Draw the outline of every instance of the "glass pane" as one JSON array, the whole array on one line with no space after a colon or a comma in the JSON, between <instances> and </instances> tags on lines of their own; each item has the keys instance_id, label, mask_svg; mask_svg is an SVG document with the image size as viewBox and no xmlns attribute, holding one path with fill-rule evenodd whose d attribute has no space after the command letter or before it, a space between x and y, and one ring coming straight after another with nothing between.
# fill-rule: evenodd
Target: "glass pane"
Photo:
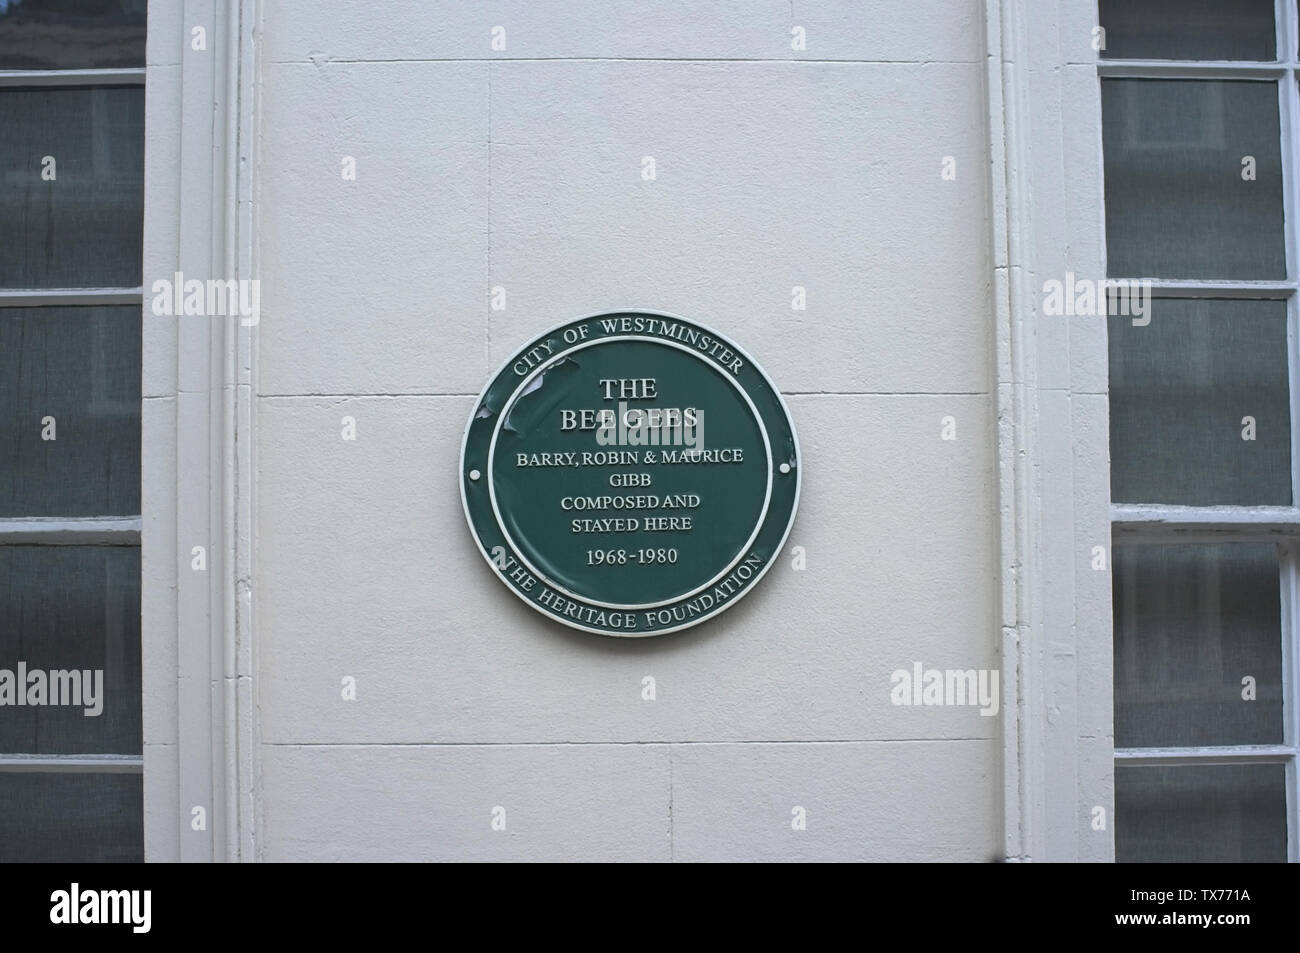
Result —
<instances>
[{"instance_id":1,"label":"glass pane","mask_svg":"<svg viewBox=\"0 0 1300 953\"><path fill-rule=\"evenodd\" d=\"M1284 505L1291 504L1291 435L1285 302L1265 300L1157 299L1150 302L1146 326L1134 326L1132 317L1116 316L1109 318L1110 412L1112 500L1121 503Z\"/></svg>"},{"instance_id":2,"label":"glass pane","mask_svg":"<svg viewBox=\"0 0 1300 953\"><path fill-rule=\"evenodd\" d=\"M1276 36L1273 0L1099 0L1099 23L1105 30L1106 48L1101 52L1104 58L1139 59L1236 60L1273 61L1276 57Z\"/></svg>"},{"instance_id":3,"label":"glass pane","mask_svg":"<svg viewBox=\"0 0 1300 953\"><path fill-rule=\"evenodd\" d=\"M145 47L147 0L0 0L0 69L75 69L144 67Z\"/></svg>"},{"instance_id":4,"label":"glass pane","mask_svg":"<svg viewBox=\"0 0 1300 953\"><path fill-rule=\"evenodd\" d=\"M0 862L143 862L142 776L138 774L71 774L40 772L22 773L0 772L0 849Z\"/></svg>"},{"instance_id":5,"label":"glass pane","mask_svg":"<svg viewBox=\"0 0 1300 953\"><path fill-rule=\"evenodd\" d=\"M1280 595L1278 554L1274 544L1226 544L1117 545L1114 550L1114 720L1116 747L1161 747L1283 743Z\"/></svg>"},{"instance_id":6,"label":"glass pane","mask_svg":"<svg viewBox=\"0 0 1300 953\"><path fill-rule=\"evenodd\" d=\"M141 391L141 310L139 305L103 307L0 308L0 517L136 515L140 513Z\"/></svg>"},{"instance_id":7,"label":"glass pane","mask_svg":"<svg viewBox=\"0 0 1300 953\"><path fill-rule=\"evenodd\" d=\"M1183 279L1283 279L1286 274L1277 86L1275 82L1184 80L1104 79L1102 89L1108 272L1111 276Z\"/></svg>"},{"instance_id":8,"label":"glass pane","mask_svg":"<svg viewBox=\"0 0 1300 953\"><path fill-rule=\"evenodd\" d=\"M140 549L126 546L54 546L0 545L0 700L0 752L50 754L106 753L139 754L141 749Z\"/></svg>"},{"instance_id":9,"label":"glass pane","mask_svg":"<svg viewBox=\"0 0 1300 953\"><path fill-rule=\"evenodd\" d=\"M1287 847L1286 804L1284 767L1273 763L1211 766L1146 767L1115 767L1115 823L1116 861L1124 862L1286 862Z\"/></svg>"},{"instance_id":10,"label":"glass pane","mask_svg":"<svg viewBox=\"0 0 1300 953\"><path fill-rule=\"evenodd\" d=\"M0 220L5 226L0 249L0 288L92 287L138 287L142 279L143 146L144 92L142 87L0 89Z\"/></svg>"}]
</instances>

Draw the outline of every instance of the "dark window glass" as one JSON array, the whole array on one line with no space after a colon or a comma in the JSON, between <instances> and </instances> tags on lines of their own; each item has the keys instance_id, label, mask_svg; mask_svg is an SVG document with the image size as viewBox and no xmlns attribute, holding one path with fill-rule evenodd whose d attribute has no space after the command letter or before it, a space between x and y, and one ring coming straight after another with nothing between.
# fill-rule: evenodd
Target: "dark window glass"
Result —
<instances>
[{"instance_id":1,"label":"dark window glass","mask_svg":"<svg viewBox=\"0 0 1300 953\"><path fill-rule=\"evenodd\" d=\"M1282 279L1286 276L1277 84L1271 81L1104 79L1102 87L1108 273L1112 276L1178 279Z\"/></svg>"},{"instance_id":2,"label":"dark window glass","mask_svg":"<svg viewBox=\"0 0 1300 953\"><path fill-rule=\"evenodd\" d=\"M143 207L144 91L142 87L107 87L99 88L0 88L0 220L4 228L0 254L0 288L135 287L141 284Z\"/></svg>"},{"instance_id":3,"label":"dark window glass","mask_svg":"<svg viewBox=\"0 0 1300 953\"><path fill-rule=\"evenodd\" d=\"M1134 59L1237 60L1273 61L1276 57L1276 37L1273 0L1098 0L1099 23L1105 30L1106 47L1100 54L1107 58Z\"/></svg>"},{"instance_id":4,"label":"dark window glass","mask_svg":"<svg viewBox=\"0 0 1300 953\"><path fill-rule=\"evenodd\" d=\"M0 771L0 858L0 862L143 862L143 809L141 774L16 772Z\"/></svg>"},{"instance_id":5,"label":"dark window glass","mask_svg":"<svg viewBox=\"0 0 1300 953\"><path fill-rule=\"evenodd\" d=\"M1114 720L1116 748L1279 744L1283 742L1281 637L1279 566L1276 546L1266 543L1208 544L1144 544L1117 546L1114 551Z\"/></svg>"},{"instance_id":6,"label":"dark window glass","mask_svg":"<svg viewBox=\"0 0 1300 953\"><path fill-rule=\"evenodd\" d=\"M52 545L0 544L0 755L14 756L0 770L0 861L143 861L142 777L138 770L89 771L60 757L83 755L138 755L142 752L140 546L73 545L51 537ZM0 86L0 289L133 288L142 284L144 97L143 85L43 86L39 71L143 68L148 0L0 0L0 70L18 71L21 84ZM142 334L140 305L66 306L0 308L0 518L115 517L140 513L141 387ZM53 758L38 768L24 756Z\"/></svg>"},{"instance_id":7,"label":"dark window glass","mask_svg":"<svg viewBox=\"0 0 1300 953\"><path fill-rule=\"evenodd\" d=\"M1109 318L1111 477L1113 502L1195 505L1289 505L1291 501L1291 433L1286 304L1279 300L1153 299L1140 327L1124 315Z\"/></svg>"},{"instance_id":8,"label":"dark window glass","mask_svg":"<svg viewBox=\"0 0 1300 953\"><path fill-rule=\"evenodd\" d=\"M141 388L141 311L139 305L90 307L0 308L0 517L58 516L123 516L140 514Z\"/></svg>"},{"instance_id":9,"label":"dark window glass","mask_svg":"<svg viewBox=\"0 0 1300 953\"><path fill-rule=\"evenodd\" d=\"M0 70L119 68L143 67L145 63L147 0L0 0Z\"/></svg>"},{"instance_id":10,"label":"dark window glass","mask_svg":"<svg viewBox=\"0 0 1300 953\"><path fill-rule=\"evenodd\" d=\"M1284 766L1273 764L1244 764L1238 765L1147 767L1117 766L1115 774L1115 808L1116 860L1123 862L1285 862L1287 838Z\"/></svg>"},{"instance_id":11,"label":"dark window glass","mask_svg":"<svg viewBox=\"0 0 1300 953\"><path fill-rule=\"evenodd\" d=\"M134 546L0 545L0 690L16 690L20 663L27 673L27 700L35 699L32 672L45 672L46 705L19 705L11 703L0 709L0 753L55 754L141 753L140 549ZM54 705L48 672L81 671L81 704ZM86 671L103 671L97 714L87 714ZM61 700L67 700L76 683L59 675ZM2 799L0 814L11 810Z\"/></svg>"}]
</instances>

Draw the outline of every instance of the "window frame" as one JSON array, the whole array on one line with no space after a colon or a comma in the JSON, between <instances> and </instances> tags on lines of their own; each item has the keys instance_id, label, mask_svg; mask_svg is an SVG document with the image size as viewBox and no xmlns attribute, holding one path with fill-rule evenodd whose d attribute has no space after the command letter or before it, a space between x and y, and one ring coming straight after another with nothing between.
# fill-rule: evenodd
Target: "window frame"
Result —
<instances>
[{"instance_id":1,"label":"window frame","mask_svg":"<svg viewBox=\"0 0 1300 953\"><path fill-rule=\"evenodd\" d=\"M1279 565L1283 709L1282 744L1140 748L1114 748L1114 765L1126 767L1264 763L1284 765L1288 862L1300 862L1300 802L1297 785L1300 740L1300 675L1296 667L1300 654L1300 349L1296 346L1300 338L1300 183L1300 14L1295 0L1274 0L1277 60L1271 61L1228 61L1097 59L1099 83L1109 79L1246 80L1275 83L1278 97L1286 280L1173 280L1156 276L1109 276L1150 280L1152 298L1227 298L1285 300L1287 309L1287 343L1290 402L1292 502L1290 506L1199 506L1111 503L1112 547L1178 543L1270 542L1277 545Z\"/></svg>"},{"instance_id":2,"label":"window frame","mask_svg":"<svg viewBox=\"0 0 1300 953\"><path fill-rule=\"evenodd\" d=\"M142 518L140 514L79 517L0 517L0 546L32 545L126 546L140 548L142 539ZM142 754L29 754L0 751L0 773L36 771L71 774L116 773L143 774L144 758ZM0 70L0 92L24 88L120 86L146 87L146 66L127 68L100 69ZM89 305L143 305L143 288L126 286L105 288L92 287L0 289L0 309ZM138 695L143 705L143 683Z\"/></svg>"}]
</instances>

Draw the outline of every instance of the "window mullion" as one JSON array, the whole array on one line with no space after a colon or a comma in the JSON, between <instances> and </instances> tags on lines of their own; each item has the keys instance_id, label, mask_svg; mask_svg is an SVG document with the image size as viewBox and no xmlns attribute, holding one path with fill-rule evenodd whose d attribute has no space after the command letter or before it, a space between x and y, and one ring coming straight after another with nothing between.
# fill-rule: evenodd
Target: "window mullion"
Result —
<instances>
[{"instance_id":1,"label":"window mullion","mask_svg":"<svg viewBox=\"0 0 1300 953\"><path fill-rule=\"evenodd\" d=\"M1279 105L1282 135L1282 176L1288 277L1294 281L1300 273L1300 248L1297 237L1297 224L1300 220L1300 192L1295 174L1300 170L1300 88L1297 84L1297 71L1291 67L1280 87ZM1300 420L1300 311L1300 303L1293 297L1288 300L1287 321L1287 340L1289 375L1291 426L1292 499L1294 505L1300 505L1300 446L1296 446L1297 424ZM1294 0L1281 0L1279 6L1284 7L1288 49L1294 47Z\"/></svg>"},{"instance_id":2,"label":"window mullion","mask_svg":"<svg viewBox=\"0 0 1300 953\"><path fill-rule=\"evenodd\" d=\"M1165 504L1112 503L1111 518L1114 531L1123 535L1136 534L1167 538L1172 536L1189 541L1195 534L1208 534L1221 537L1226 534L1265 538L1271 535L1300 535L1300 507L1192 506Z\"/></svg>"},{"instance_id":3,"label":"window mullion","mask_svg":"<svg viewBox=\"0 0 1300 953\"><path fill-rule=\"evenodd\" d=\"M112 86L134 85L143 86L145 82L145 67L129 68L49 70L0 70L0 88L56 86Z\"/></svg>"},{"instance_id":4,"label":"window mullion","mask_svg":"<svg viewBox=\"0 0 1300 953\"><path fill-rule=\"evenodd\" d=\"M1300 565L1300 541L1292 540L1280 546L1283 701L1283 741L1295 751L1300 743L1300 714L1297 710L1298 660L1297 626L1300 622ZM1297 787L1297 772L1300 768L1300 761L1293 757L1286 767L1286 790L1288 842L1288 861L1294 862L1300 861L1300 799Z\"/></svg>"},{"instance_id":5,"label":"window mullion","mask_svg":"<svg viewBox=\"0 0 1300 953\"><path fill-rule=\"evenodd\" d=\"M1259 763L1289 763L1294 761L1297 753L1295 746L1284 745L1250 745L1194 746L1158 748L1116 748L1114 754L1117 763L1127 766L1139 766L1162 765L1166 766Z\"/></svg>"},{"instance_id":6,"label":"window mullion","mask_svg":"<svg viewBox=\"0 0 1300 953\"><path fill-rule=\"evenodd\" d=\"M143 302L143 287L130 288L16 289L0 289L0 307L81 306L138 304Z\"/></svg>"},{"instance_id":7,"label":"window mullion","mask_svg":"<svg viewBox=\"0 0 1300 953\"><path fill-rule=\"evenodd\" d=\"M0 754L0 774L40 772L45 773L111 773L141 774L143 769L143 755L102 754L98 755L79 754L71 755L26 755Z\"/></svg>"},{"instance_id":8,"label":"window mullion","mask_svg":"<svg viewBox=\"0 0 1300 953\"><path fill-rule=\"evenodd\" d=\"M1290 65L1282 62L1214 61L1153 60L1129 60L1109 59L1098 62L1099 75L1103 78L1160 79L1278 80L1290 72Z\"/></svg>"},{"instance_id":9,"label":"window mullion","mask_svg":"<svg viewBox=\"0 0 1300 953\"><path fill-rule=\"evenodd\" d=\"M1143 278L1114 279L1115 280L1149 282L1153 296L1165 298L1201 298L1286 299L1294 296L1298 286L1295 280L1275 281L1249 281Z\"/></svg>"},{"instance_id":10,"label":"window mullion","mask_svg":"<svg viewBox=\"0 0 1300 953\"><path fill-rule=\"evenodd\" d=\"M1299 14L1295 0L1276 0L1276 16L1279 32L1279 54L1291 65L1281 83L1280 96L1283 160L1282 176L1286 226L1285 230L1289 279L1295 280L1300 273L1300 240L1297 236L1297 225L1300 221L1300 185L1297 180L1300 164L1300 76L1296 67L1300 46L1300 35L1297 31ZM1283 736L1285 744L1300 746L1300 713L1296 710L1300 697L1300 673L1297 669L1300 633L1300 544L1293 539L1280 547L1282 607ZM1288 302L1287 342L1288 352L1291 420L1292 504L1300 504L1300 450L1296 438L1300 421L1300 302L1293 296ZM1287 765L1285 777L1287 814L1287 855L1290 862L1300 862L1300 759L1292 758Z\"/></svg>"},{"instance_id":11,"label":"window mullion","mask_svg":"<svg viewBox=\"0 0 1300 953\"><path fill-rule=\"evenodd\" d=\"M1295 66L1297 52L1297 32L1295 0L1275 0L1275 19L1277 34L1277 50L1279 61Z\"/></svg>"},{"instance_id":12,"label":"window mullion","mask_svg":"<svg viewBox=\"0 0 1300 953\"><path fill-rule=\"evenodd\" d=\"M140 516L108 517L45 518L41 517L0 519L0 545L38 544L43 545L139 545L143 521Z\"/></svg>"}]
</instances>

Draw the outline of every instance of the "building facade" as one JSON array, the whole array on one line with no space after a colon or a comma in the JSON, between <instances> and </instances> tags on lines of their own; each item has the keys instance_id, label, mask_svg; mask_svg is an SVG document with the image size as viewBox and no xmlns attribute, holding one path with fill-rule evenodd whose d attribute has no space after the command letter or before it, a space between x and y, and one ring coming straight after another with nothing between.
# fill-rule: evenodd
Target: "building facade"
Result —
<instances>
[{"instance_id":1,"label":"building facade","mask_svg":"<svg viewBox=\"0 0 1300 953\"><path fill-rule=\"evenodd\" d=\"M777 0L333 4L230 0L106 4L103 22L64 20L58 3L0 9L0 121L10 122L5 234L21 234L22 261L0 271L15 392L13 479L0 533L10 605L5 665L105 671L107 718L16 722L0 766L0 795L39 833L45 804L81 819L77 845L37 837L5 858L142 856L145 860L934 860L1297 859L1294 564L1294 332L1297 12L1293 3L1100 3L1082 0ZM461 439L492 374L529 342L578 316L657 311L712 327L761 364L788 406L801 446L799 511L778 557L744 601L699 626L650 638L616 638L564 627L519 603L483 559L461 503ZM40 438L55 375L30 369L85 333L101 335L59 370L118 401L120 433L102 442L77 428L78 397L55 441ZM43 159L64 150L129 170L93 196L125 207L61 219L47 205L82 166L42 180ZM77 35L121 31L144 59L76 59ZM133 453L138 437L138 500L113 454ZM28 633L39 631L68 650L36 659ZM20 59L57 29L59 59ZM110 476L74 498L86 472Z\"/></svg>"}]
</instances>

